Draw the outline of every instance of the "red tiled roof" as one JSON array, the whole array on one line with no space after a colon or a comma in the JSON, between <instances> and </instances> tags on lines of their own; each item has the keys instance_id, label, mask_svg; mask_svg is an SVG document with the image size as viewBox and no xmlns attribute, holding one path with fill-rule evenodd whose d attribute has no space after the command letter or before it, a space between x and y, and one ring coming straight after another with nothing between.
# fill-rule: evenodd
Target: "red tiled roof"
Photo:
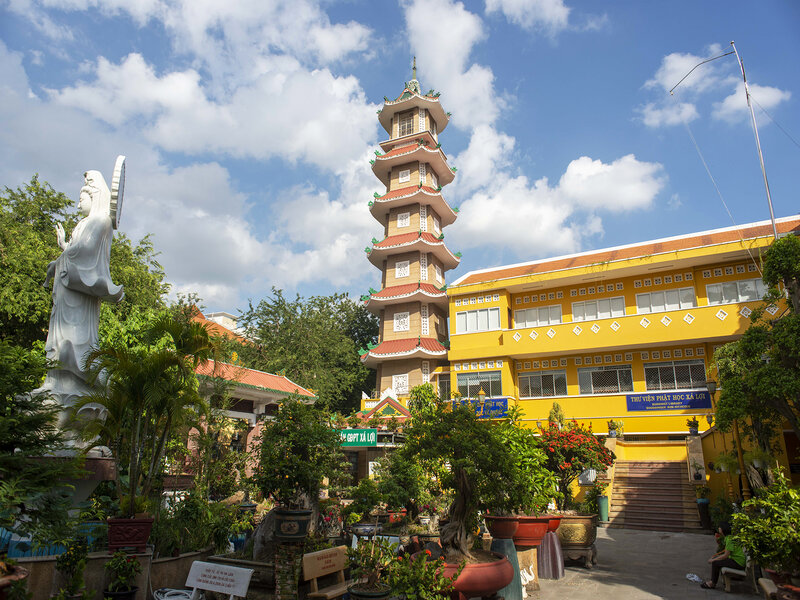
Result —
<instances>
[{"instance_id":1,"label":"red tiled roof","mask_svg":"<svg viewBox=\"0 0 800 600\"><path fill-rule=\"evenodd\" d=\"M760 237L772 236L772 227L770 222L760 223L661 240L606 250L602 250L507 267L501 267L467 275L450 286L451 287L535 274L581 267L599 263L623 260L669 252L733 242ZM777 221L776 226L779 234L793 232L800 235L800 218Z\"/></svg>"},{"instance_id":2,"label":"red tiled roof","mask_svg":"<svg viewBox=\"0 0 800 600\"><path fill-rule=\"evenodd\" d=\"M394 148L390 151L382 155L377 157L381 159L403 154L405 154L414 150L419 146L415 141L414 143L401 146Z\"/></svg>"},{"instance_id":3,"label":"red tiled roof","mask_svg":"<svg viewBox=\"0 0 800 600\"><path fill-rule=\"evenodd\" d=\"M420 347L425 351L437 353L446 352L447 349L435 338L410 338L406 339L390 340L381 343L377 346L367 352L364 356L368 354L377 355L387 355L411 352Z\"/></svg>"},{"instance_id":4,"label":"red tiled roof","mask_svg":"<svg viewBox=\"0 0 800 600\"><path fill-rule=\"evenodd\" d=\"M379 242L374 244L374 248L385 248L399 246L413 242L420 238L429 243L436 244L443 244L444 242L428 232L412 232L391 236L390 236Z\"/></svg>"},{"instance_id":5,"label":"red tiled roof","mask_svg":"<svg viewBox=\"0 0 800 600\"><path fill-rule=\"evenodd\" d=\"M230 381L271 391L288 394L296 393L303 396L314 398L316 397L312 392L293 382L286 377L220 362L209 361L205 364L198 365L195 372L200 375L221 377Z\"/></svg>"},{"instance_id":6,"label":"red tiled roof","mask_svg":"<svg viewBox=\"0 0 800 600\"><path fill-rule=\"evenodd\" d=\"M446 293L438 289L430 283L418 283L416 284L408 284L397 286L391 286L371 295L372 298L391 298L411 294L419 289L426 293L433 295L445 295Z\"/></svg>"},{"instance_id":7,"label":"red tiled roof","mask_svg":"<svg viewBox=\"0 0 800 600\"><path fill-rule=\"evenodd\" d=\"M396 409L400 414L395 417L402 423L403 422L410 417L410 413L408 409L391 397L387 397L382 400L372 409L368 411L363 415L365 420L382 410L387 405L389 405Z\"/></svg>"},{"instance_id":8,"label":"red tiled roof","mask_svg":"<svg viewBox=\"0 0 800 600\"><path fill-rule=\"evenodd\" d=\"M205 317L200 310L193 306L194 313L192 320L205 326L210 335L226 337L241 342L247 342L246 338L223 326L215 322L205 318Z\"/></svg>"},{"instance_id":9,"label":"red tiled roof","mask_svg":"<svg viewBox=\"0 0 800 600\"><path fill-rule=\"evenodd\" d=\"M420 188L417 186L409 186L390 191L384 195L379 197L378 200L387 200L412 194L419 189L422 189L430 193L439 194L440 192L429 186L423 186Z\"/></svg>"}]
</instances>

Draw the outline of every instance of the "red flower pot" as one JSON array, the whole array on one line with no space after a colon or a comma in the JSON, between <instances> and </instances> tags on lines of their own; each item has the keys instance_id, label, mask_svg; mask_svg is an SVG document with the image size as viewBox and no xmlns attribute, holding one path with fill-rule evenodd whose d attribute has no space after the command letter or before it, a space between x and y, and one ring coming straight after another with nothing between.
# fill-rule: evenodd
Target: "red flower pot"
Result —
<instances>
[{"instance_id":1,"label":"red flower pot","mask_svg":"<svg viewBox=\"0 0 800 600\"><path fill-rule=\"evenodd\" d=\"M549 519L548 526L548 532L555 532L558 528L560 524L561 520L561 515L548 515Z\"/></svg>"},{"instance_id":2,"label":"red flower pot","mask_svg":"<svg viewBox=\"0 0 800 600\"><path fill-rule=\"evenodd\" d=\"M388 511L388 522L393 523L401 521L405 517L407 513L407 509L404 508L398 511Z\"/></svg>"},{"instance_id":3,"label":"red flower pot","mask_svg":"<svg viewBox=\"0 0 800 600\"><path fill-rule=\"evenodd\" d=\"M493 553L497 560L489 563L466 564L455 582L455 590L451 595L452 600L465 600L478 596L489 596L506 586L513 580L514 570L508 558L498 553ZM460 565L445 563L443 574L446 577L452 577Z\"/></svg>"},{"instance_id":4,"label":"red flower pot","mask_svg":"<svg viewBox=\"0 0 800 600\"><path fill-rule=\"evenodd\" d=\"M539 546L548 530L551 516L530 516L518 515L519 525L516 534L512 537L516 546Z\"/></svg>"},{"instance_id":5,"label":"red flower pot","mask_svg":"<svg viewBox=\"0 0 800 600\"><path fill-rule=\"evenodd\" d=\"M108 549L111 554L117 549L132 547L138 552L144 552L154 522L154 518L108 518Z\"/></svg>"},{"instance_id":6,"label":"red flower pot","mask_svg":"<svg viewBox=\"0 0 800 600\"><path fill-rule=\"evenodd\" d=\"M518 528L519 522L517 516L501 516L485 515L485 521L488 529L493 538L500 539L512 539Z\"/></svg>"}]
</instances>

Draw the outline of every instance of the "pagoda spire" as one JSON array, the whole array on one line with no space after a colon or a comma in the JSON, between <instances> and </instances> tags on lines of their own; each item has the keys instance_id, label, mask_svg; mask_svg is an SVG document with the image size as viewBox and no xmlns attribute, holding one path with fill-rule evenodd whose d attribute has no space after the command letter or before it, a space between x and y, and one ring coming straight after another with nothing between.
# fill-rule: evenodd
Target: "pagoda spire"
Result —
<instances>
[{"instance_id":1,"label":"pagoda spire","mask_svg":"<svg viewBox=\"0 0 800 600\"><path fill-rule=\"evenodd\" d=\"M417 79L416 74L416 58L414 55L413 59L412 74L412 80L416 80Z\"/></svg>"}]
</instances>

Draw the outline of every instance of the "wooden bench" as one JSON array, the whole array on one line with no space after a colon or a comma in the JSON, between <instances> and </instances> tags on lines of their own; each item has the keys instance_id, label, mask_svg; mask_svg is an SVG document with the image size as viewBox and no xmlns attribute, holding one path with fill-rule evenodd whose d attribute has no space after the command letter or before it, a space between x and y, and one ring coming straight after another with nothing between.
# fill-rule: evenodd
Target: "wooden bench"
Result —
<instances>
[{"instance_id":1,"label":"wooden bench","mask_svg":"<svg viewBox=\"0 0 800 600\"><path fill-rule=\"evenodd\" d=\"M310 581L310 591L306 597L310 599L319 598L330 600L344 596L347 592L347 588L351 582L345 580L344 571L348 564L346 545L306 554L303 557L303 572L305 581ZM335 574L336 583L319 589L318 579Z\"/></svg>"}]
</instances>

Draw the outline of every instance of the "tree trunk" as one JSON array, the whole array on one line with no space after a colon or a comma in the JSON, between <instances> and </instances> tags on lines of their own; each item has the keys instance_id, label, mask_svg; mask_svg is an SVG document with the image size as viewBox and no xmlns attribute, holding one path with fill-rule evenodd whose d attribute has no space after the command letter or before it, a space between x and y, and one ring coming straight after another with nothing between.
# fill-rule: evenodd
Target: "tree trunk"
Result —
<instances>
[{"instance_id":1,"label":"tree trunk","mask_svg":"<svg viewBox=\"0 0 800 600\"><path fill-rule=\"evenodd\" d=\"M457 481L457 493L450 510L450 522L441 529L440 538L443 548L449 548L469 559L474 558L471 552L471 542L472 536L466 527L469 519L469 513L471 509L473 492L472 487L463 469L459 469L456 475Z\"/></svg>"}]
</instances>

